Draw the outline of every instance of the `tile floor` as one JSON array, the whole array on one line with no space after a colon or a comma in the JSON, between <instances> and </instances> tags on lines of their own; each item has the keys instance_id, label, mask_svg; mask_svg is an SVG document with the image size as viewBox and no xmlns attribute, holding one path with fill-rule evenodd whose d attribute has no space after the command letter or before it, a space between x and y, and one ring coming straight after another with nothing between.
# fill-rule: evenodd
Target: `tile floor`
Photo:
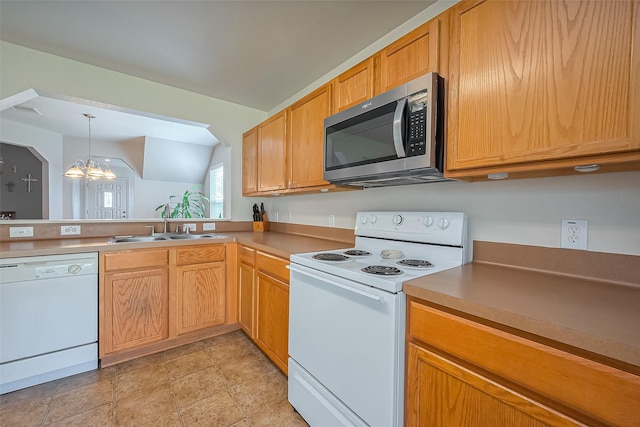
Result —
<instances>
[{"instance_id":1,"label":"tile floor","mask_svg":"<svg viewBox=\"0 0 640 427\"><path fill-rule=\"evenodd\" d=\"M65 378L0 396L0 427L53 426L131 426L174 427L209 426L232 427L259 426L307 426L303 419L296 413L287 401L287 378L240 330L230 333L110 367Z\"/></svg>"}]
</instances>

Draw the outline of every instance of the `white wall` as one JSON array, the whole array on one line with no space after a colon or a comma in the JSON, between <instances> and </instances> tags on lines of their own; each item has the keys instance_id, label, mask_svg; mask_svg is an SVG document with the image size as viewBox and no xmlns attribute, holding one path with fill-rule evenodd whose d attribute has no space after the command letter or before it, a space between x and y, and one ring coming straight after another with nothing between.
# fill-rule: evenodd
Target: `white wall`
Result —
<instances>
[{"instance_id":1,"label":"white wall","mask_svg":"<svg viewBox=\"0 0 640 427\"><path fill-rule=\"evenodd\" d=\"M47 185L51 194L60 194L62 186L63 176L64 171L62 149L63 143L61 135L54 133L16 123L5 119L0 119L0 140L16 145L34 147L49 164L49 173L47 179L47 183L43 182L43 190ZM61 197L51 197L45 196L43 200L43 207L48 205L48 219L61 219L63 214L63 206Z\"/></svg>"},{"instance_id":2,"label":"white wall","mask_svg":"<svg viewBox=\"0 0 640 427\"><path fill-rule=\"evenodd\" d=\"M621 173L469 183L463 182L449 182L380 188L352 191L265 199L270 219L288 223L289 212L293 223L329 226L329 215L335 215L336 227L351 229L355 226L355 214L359 211L377 210L462 211L469 216L470 239L554 247L560 247L561 219L587 219L589 223L588 250L640 255L640 172Z\"/></svg>"},{"instance_id":3,"label":"white wall","mask_svg":"<svg viewBox=\"0 0 640 427\"><path fill-rule=\"evenodd\" d=\"M236 104L112 71L0 41L0 99L34 88L41 90L136 110L198 122L211 124L209 130L221 142L232 148L232 175L231 180L233 200L231 216L235 220L251 220L251 202L241 197L241 145L242 133L267 118L267 113ZM62 165L57 172L51 171L51 176L62 176ZM57 157L61 159L61 147ZM99 155L99 146L95 153Z\"/></svg>"}]
</instances>

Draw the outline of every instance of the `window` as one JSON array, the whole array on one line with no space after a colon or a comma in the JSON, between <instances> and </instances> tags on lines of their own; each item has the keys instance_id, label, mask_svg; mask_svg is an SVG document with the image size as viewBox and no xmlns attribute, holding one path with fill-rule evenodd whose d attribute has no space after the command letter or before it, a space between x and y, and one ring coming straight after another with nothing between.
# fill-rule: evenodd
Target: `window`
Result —
<instances>
[{"instance_id":1,"label":"window","mask_svg":"<svg viewBox=\"0 0 640 427\"><path fill-rule=\"evenodd\" d=\"M220 219L225 217L224 194L224 165L221 163L212 168L209 175L210 183L210 193L209 197L210 201L210 218Z\"/></svg>"}]
</instances>

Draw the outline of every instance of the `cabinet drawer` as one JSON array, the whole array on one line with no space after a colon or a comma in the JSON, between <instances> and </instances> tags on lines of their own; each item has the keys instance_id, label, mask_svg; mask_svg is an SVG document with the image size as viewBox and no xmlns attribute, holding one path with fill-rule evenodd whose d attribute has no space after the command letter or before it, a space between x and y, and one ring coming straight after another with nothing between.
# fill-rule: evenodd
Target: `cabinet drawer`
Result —
<instances>
[{"instance_id":1,"label":"cabinet drawer","mask_svg":"<svg viewBox=\"0 0 640 427\"><path fill-rule=\"evenodd\" d=\"M256 265L259 270L282 280L289 284L289 270L286 268L290 261L258 251L256 254Z\"/></svg>"},{"instance_id":2,"label":"cabinet drawer","mask_svg":"<svg viewBox=\"0 0 640 427\"><path fill-rule=\"evenodd\" d=\"M104 269L106 272L120 270L125 270L152 267L163 267L168 265L169 259L168 250L164 249L162 250L136 251L124 251L104 254Z\"/></svg>"},{"instance_id":3,"label":"cabinet drawer","mask_svg":"<svg viewBox=\"0 0 640 427\"><path fill-rule=\"evenodd\" d=\"M255 264L255 257L256 251L252 248L242 245L238 245L238 255L239 261L249 265L254 266Z\"/></svg>"},{"instance_id":4,"label":"cabinet drawer","mask_svg":"<svg viewBox=\"0 0 640 427\"><path fill-rule=\"evenodd\" d=\"M640 401L640 377L582 357L432 308L411 300L409 306L409 338L418 340L545 397L596 419L606 424L621 425L639 425L640 413L636 403Z\"/></svg>"},{"instance_id":5,"label":"cabinet drawer","mask_svg":"<svg viewBox=\"0 0 640 427\"><path fill-rule=\"evenodd\" d=\"M184 248L180 248L176 249L176 261L177 265L195 264L219 261L225 261L225 247L224 243L219 245L207 245L195 246Z\"/></svg>"}]
</instances>

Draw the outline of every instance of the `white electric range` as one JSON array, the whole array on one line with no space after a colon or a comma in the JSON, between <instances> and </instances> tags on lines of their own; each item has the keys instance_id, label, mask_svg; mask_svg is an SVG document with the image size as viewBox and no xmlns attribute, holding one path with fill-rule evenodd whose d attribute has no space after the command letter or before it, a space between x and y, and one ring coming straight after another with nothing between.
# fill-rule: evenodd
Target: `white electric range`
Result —
<instances>
[{"instance_id":1,"label":"white electric range","mask_svg":"<svg viewBox=\"0 0 640 427\"><path fill-rule=\"evenodd\" d=\"M467 235L465 214L457 212L359 212L356 219L355 248L291 255L289 334L289 401L312 427L335 426L403 426L404 354L406 299L401 287L405 281L459 266L467 262Z\"/></svg>"}]
</instances>

